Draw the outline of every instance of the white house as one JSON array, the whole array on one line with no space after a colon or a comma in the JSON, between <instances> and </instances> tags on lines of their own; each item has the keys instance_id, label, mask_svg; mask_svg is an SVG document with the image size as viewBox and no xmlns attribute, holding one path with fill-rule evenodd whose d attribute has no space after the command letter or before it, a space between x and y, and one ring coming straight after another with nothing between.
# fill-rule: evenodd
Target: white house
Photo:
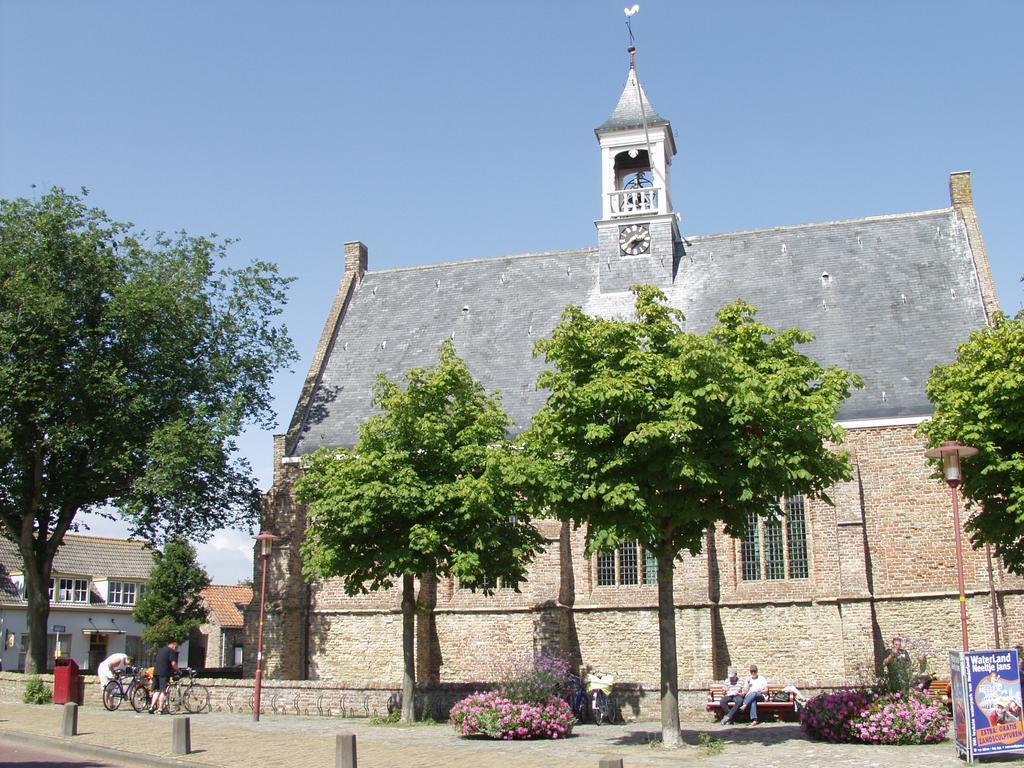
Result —
<instances>
[{"instance_id":1,"label":"white house","mask_svg":"<svg viewBox=\"0 0 1024 768\"><path fill-rule=\"evenodd\" d=\"M132 619L132 612L154 565L154 551L145 542L69 534L56 554L49 589L51 604L47 625L49 667L57 657L75 659L82 671L94 672L100 661L113 652L125 652L144 663L147 655L141 641L143 626ZM0 538L0 660L7 671L24 670L27 639L27 603L25 598L23 564L16 546L6 538Z\"/></svg>"}]
</instances>

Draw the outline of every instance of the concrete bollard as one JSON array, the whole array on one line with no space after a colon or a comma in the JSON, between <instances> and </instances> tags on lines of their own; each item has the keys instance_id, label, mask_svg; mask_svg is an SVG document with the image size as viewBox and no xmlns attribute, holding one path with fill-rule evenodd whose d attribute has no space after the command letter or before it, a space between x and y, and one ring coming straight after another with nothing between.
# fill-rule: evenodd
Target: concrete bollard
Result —
<instances>
[{"instance_id":1,"label":"concrete bollard","mask_svg":"<svg viewBox=\"0 0 1024 768\"><path fill-rule=\"evenodd\" d=\"M190 717L175 717L172 721L171 753L175 755L188 755L191 751Z\"/></svg>"},{"instance_id":2,"label":"concrete bollard","mask_svg":"<svg viewBox=\"0 0 1024 768\"><path fill-rule=\"evenodd\" d=\"M60 735L65 737L76 736L77 734L78 708L78 704L72 702L63 704L63 713L61 731Z\"/></svg>"},{"instance_id":3,"label":"concrete bollard","mask_svg":"<svg viewBox=\"0 0 1024 768\"><path fill-rule=\"evenodd\" d=\"M355 734L341 734L336 736L336 768L357 768L356 742L356 738Z\"/></svg>"},{"instance_id":4,"label":"concrete bollard","mask_svg":"<svg viewBox=\"0 0 1024 768\"><path fill-rule=\"evenodd\" d=\"M606 757L599 760L598 768L623 768L623 758Z\"/></svg>"}]
</instances>

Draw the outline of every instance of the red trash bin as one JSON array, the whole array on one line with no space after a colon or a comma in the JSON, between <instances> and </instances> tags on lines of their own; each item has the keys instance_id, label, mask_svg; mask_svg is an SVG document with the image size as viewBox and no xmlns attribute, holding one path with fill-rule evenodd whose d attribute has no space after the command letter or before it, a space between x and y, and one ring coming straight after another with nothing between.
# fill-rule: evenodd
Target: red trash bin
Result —
<instances>
[{"instance_id":1,"label":"red trash bin","mask_svg":"<svg viewBox=\"0 0 1024 768\"><path fill-rule=\"evenodd\" d=\"M72 702L81 704L80 689L80 679L79 668L76 662L70 658L59 658L55 660L54 677L53 704L63 704Z\"/></svg>"}]
</instances>

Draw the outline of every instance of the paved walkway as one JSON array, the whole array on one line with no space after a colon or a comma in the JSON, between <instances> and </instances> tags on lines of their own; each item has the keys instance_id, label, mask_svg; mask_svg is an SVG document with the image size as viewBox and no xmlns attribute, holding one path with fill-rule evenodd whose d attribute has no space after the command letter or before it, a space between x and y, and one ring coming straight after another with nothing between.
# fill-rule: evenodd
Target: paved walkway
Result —
<instances>
[{"instance_id":1,"label":"paved walkway","mask_svg":"<svg viewBox=\"0 0 1024 768\"><path fill-rule=\"evenodd\" d=\"M626 768L635 766L733 768L746 765L761 768L885 768L962 766L951 743L918 747L880 747L822 744L805 740L796 725L787 724L724 727L694 720L684 725L685 748L671 752L649 744L660 734L656 723L637 723L619 726L580 726L572 738L560 741L500 742L456 737L448 726L385 727L368 725L367 720L264 715L258 724L247 716L229 713L192 715L193 754L179 761L223 768L331 768L334 764L335 735L345 732L357 734L359 765L367 768L595 768L601 756L622 756ZM85 707L79 710L79 736L64 741L98 745L170 759L171 717ZM60 731L61 706L37 706L0 702L0 731L52 737ZM700 734L724 741L721 753L712 756L699 743ZM998 762L1002 766L1024 766L1024 759Z\"/></svg>"}]
</instances>

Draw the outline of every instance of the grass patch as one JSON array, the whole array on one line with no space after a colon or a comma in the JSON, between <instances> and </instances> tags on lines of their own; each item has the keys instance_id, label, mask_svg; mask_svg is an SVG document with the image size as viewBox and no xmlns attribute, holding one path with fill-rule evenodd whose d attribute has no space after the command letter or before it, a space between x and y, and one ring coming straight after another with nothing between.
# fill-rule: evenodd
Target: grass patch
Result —
<instances>
[{"instance_id":1,"label":"grass patch","mask_svg":"<svg viewBox=\"0 0 1024 768\"><path fill-rule=\"evenodd\" d=\"M391 727L398 726L405 727L438 725L440 723L431 717L427 717L412 723L401 723L401 710L396 710L384 716L374 716L369 719L369 724L373 726Z\"/></svg>"},{"instance_id":2,"label":"grass patch","mask_svg":"<svg viewBox=\"0 0 1024 768\"><path fill-rule=\"evenodd\" d=\"M725 748L725 743L723 739L714 737L706 733L700 733L698 736L698 743L704 750L706 755L713 756L721 754Z\"/></svg>"},{"instance_id":3,"label":"grass patch","mask_svg":"<svg viewBox=\"0 0 1024 768\"><path fill-rule=\"evenodd\" d=\"M29 678L25 685L23 696L23 702L27 704L49 704L52 700L52 692L42 681L37 675Z\"/></svg>"}]
</instances>

